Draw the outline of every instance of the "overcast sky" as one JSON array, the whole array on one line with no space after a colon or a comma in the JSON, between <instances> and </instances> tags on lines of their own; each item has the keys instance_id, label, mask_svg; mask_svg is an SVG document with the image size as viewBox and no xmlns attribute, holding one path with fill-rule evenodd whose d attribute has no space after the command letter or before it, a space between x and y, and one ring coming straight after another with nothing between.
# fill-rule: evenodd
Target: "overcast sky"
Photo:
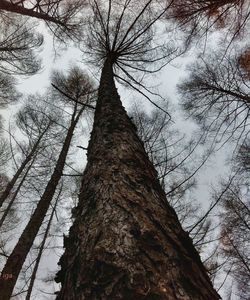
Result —
<instances>
[{"instance_id":1,"label":"overcast sky","mask_svg":"<svg viewBox=\"0 0 250 300\"><path fill-rule=\"evenodd\" d=\"M59 56L54 56L52 37L45 33L45 41L40 56L43 62L43 69L37 74L28 78L20 79L18 87L21 92L25 94L36 93L43 93L45 88L50 85L50 74L53 69L68 70L72 64L79 65L90 73L96 78L100 78L100 72L89 67L82 63L82 54L75 48L71 47L67 50L61 52ZM176 111L173 118L178 129L182 132L190 135L193 130L199 128L194 123L184 120L184 114L178 110L178 96L176 93L176 85L181 78L185 76L185 70L187 63L195 59L194 55L189 54L189 55L183 58L179 58L165 68L163 72L151 79L155 83L159 84L159 90L164 97L166 96ZM225 150L221 150L208 164L207 167L200 171L199 174L198 188L196 193L196 197L206 208L209 203L209 190L211 186L217 184L220 176L225 177L227 169L225 163ZM119 91L123 103L128 111L132 103L141 97L140 95L136 95L129 90L119 86ZM40 272L44 272L50 270L55 269L57 262L55 258L44 257L41 264L42 266ZM15 106L10 106L8 110L3 111L3 112L7 122L9 117L15 110ZM143 105L146 110L149 111L153 108L151 104L144 100ZM88 137L83 140L79 141L82 146L87 146ZM82 162L87 160L85 154L82 154ZM52 296L44 297L44 299L52 299ZM22 299L20 296L15 299Z\"/></svg>"},{"instance_id":2,"label":"overcast sky","mask_svg":"<svg viewBox=\"0 0 250 300\"><path fill-rule=\"evenodd\" d=\"M39 55L42 59L43 68L39 73L28 78L20 79L18 87L23 94L42 93L50 84L50 75L53 69L67 71L73 65L77 65L88 72L91 77L96 79L97 83L100 76L100 71L96 68L86 65L83 61L83 54L75 47L70 46L68 49L55 52L54 50L53 39L47 32L47 31L41 23L40 27L45 36L45 40ZM195 60L195 46L194 49L183 56L176 59L164 68L160 73L154 74L150 77L149 82L156 86L160 94L169 101L173 110L172 114L174 125L180 132L191 136L194 130L199 130L198 126L186 118L178 103L179 97L176 91L176 85L187 75L186 66ZM226 149L222 149L209 160L205 167L199 171L198 182L198 187L195 193L197 199L206 207L208 206L210 197L209 193L211 186L215 186L218 182L220 177L224 178L228 171L226 163ZM129 89L118 84L118 89L124 106L129 111L134 102L143 103L143 108L148 112L155 108L148 101L139 94L133 92ZM15 106L11 106L4 114L7 120L11 112L12 115L15 110ZM88 136L83 140L79 141L82 146L87 146L88 140ZM86 156L79 152L82 157L83 161L86 161ZM214 37L211 43L216 44Z\"/></svg>"}]
</instances>

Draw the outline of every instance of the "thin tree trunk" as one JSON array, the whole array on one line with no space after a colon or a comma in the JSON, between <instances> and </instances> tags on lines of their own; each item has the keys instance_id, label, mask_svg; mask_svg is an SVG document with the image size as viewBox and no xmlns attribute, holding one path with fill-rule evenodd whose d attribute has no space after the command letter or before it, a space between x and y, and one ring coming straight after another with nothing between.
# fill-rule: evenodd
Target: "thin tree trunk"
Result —
<instances>
[{"instance_id":1,"label":"thin tree trunk","mask_svg":"<svg viewBox=\"0 0 250 300\"><path fill-rule=\"evenodd\" d=\"M0 220L0 229L3 224L13 204L26 178L32 166L35 159L35 157L28 167L19 184L11 198L11 199L8 204Z\"/></svg>"},{"instance_id":2,"label":"thin tree trunk","mask_svg":"<svg viewBox=\"0 0 250 300\"><path fill-rule=\"evenodd\" d=\"M76 210L74 223L70 230L69 237L64 240L65 252L60 260L61 270L57 275L56 281L62 283L62 288L58 295L57 300L80 300L143 299L154 300L191 299L212 300L221 298L213 288L202 262L187 233L183 231L175 213L166 200L166 196L157 179L157 174L145 151L142 143L137 136L134 126L129 119L122 105L114 83L112 67L112 63L107 59L103 68L99 90L93 129L88 149L88 162L84 173L81 192L79 196L79 204Z\"/></svg>"},{"instance_id":3,"label":"thin tree trunk","mask_svg":"<svg viewBox=\"0 0 250 300\"><path fill-rule=\"evenodd\" d=\"M71 123L69 128L62 148L54 170L42 196L36 207L36 208L27 225L24 230L15 247L7 260L7 261L1 274L11 274L12 278L8 280L4 280L0 278L0 282L1 300L9 300L13 291L15 285L20 272L25 261L26 257L30 250L49 207L55 193L58 183L61 178L63 171L66 159L74 131L76 125L84 109L84 105L76 117L76 107L72 116Z\"/></svg>"},{"instance_id":4,"label":"thin tree trunk","mask_svg":"<svg viewBox=\"0 0 250 300\"><path fill-rule=\"evenodd\" d=\"M0 10L4 10L13 13L18 13L16 14L24 15L52 22L62 26L64 25L62 22L57 19L53 17L48 15L49 14L39 12L32 9L26 8L25 7L5 0L1 0L0 3Z\"/></svg>"},{"instance_id":5,"label":"thin tree trunk","mask_svg":"<svg viewBox=\"0 0 250 300\"><path fill-rule=\"evenodd\" d=\"M35 264L34 268L33 269L30 281L28 288L27 293L25 300L29 300L31 299L31 295L36 277L36 276L41 259L44 249L45 243L47 239L50 229L53 218L55 213L56 207L60 197L62 191L62 187L61 187L57 197L53 208L47 225L43 238L43 239L39 248L39 250Z\"/></svg>"},{"instance_id":6,"label":"thin tree trunk","mask_svg":"<svg viewBox=\"0 0 250 300\"><path fill-rule=\"evenodd\" d=\"M33 146L29 153L21 164L20 166L14 175L11 180L7 185L5 189L1 195L0 200L0 208L1 208L5 200L6 200L10 193L16 182L28 163L29 163L33 156L36 152L43 137L49 128L51 124L50 123L39 137L35 144Z\"/></svg>"}]
</instances>

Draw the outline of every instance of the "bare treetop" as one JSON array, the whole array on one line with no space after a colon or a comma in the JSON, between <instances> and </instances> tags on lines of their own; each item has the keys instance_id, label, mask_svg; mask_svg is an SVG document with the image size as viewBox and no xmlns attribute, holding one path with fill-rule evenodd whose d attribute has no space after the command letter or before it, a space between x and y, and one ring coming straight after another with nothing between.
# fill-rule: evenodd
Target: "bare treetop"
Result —
<instances>
[{"instance_id":1,"label":"bare treetop","mask_svg":"<svg viewBox=\"0 0 250 300\"><path fill-rule=\"evenodd\" d=\"M172 41L163 41L156 38L154 25L161 20L164 15L169 8L171 4L166 7L159 1L150 0L146 1L125 0L121 1L109 1L105 3L98 0L90 1L91 14L89 18L89 27L86 33L86 39L87 49L83 50L92 57L91 62L100 66L107 57L113 62L116 71L120 70L123 75L129 76L128 72L136 71L151 72L156 72L172 58L178 53L177 48L175 48Z\"/></svg>"},{"instance_id":2,"label":"bare treetop","mask_svg":"<svg viewBox=\"0 0 250 300\"><path fill-rule=\"evenodd\" d=\"M79 68L73 65L66 76L63 72L57 71L52 72L51 80L53 89L51 90L54 99L62 100L62 98L65 102L69 102L74 105L76 103L83 104L88 107L93 106L90 104L94 102L93 97L95 90L93 89L94 85L93 81L89 77L85 72Z\"/></svg>"}]
</instances>

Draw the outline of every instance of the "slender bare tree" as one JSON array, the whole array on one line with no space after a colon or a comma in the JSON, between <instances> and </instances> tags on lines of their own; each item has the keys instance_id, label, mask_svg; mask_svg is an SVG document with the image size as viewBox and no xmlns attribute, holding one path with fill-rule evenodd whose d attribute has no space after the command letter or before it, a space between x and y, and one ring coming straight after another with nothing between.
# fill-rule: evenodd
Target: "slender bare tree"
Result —
<instances>
[{"instance_id":1,"label":"slender bare tree","mask_svg":"<svg viewBox=\"0 0 250 300\"><path fill-rule=\"evenodd\" d=\"M46 215L49 207L56 191L57 186L62 176L67 156L74 133L77 124L85 109L93 99L93 87L88 77L78 69L74 68L69 73L68 77L58 73L53 77L53 85L57 92L61 94L61 99L65 99L73 105L72 113L66 135L53 171L50 178L40 199L28 223L22 233L18 241L11 254L10 254L4 267L2 273L7 274L13 274L11 280L5 281L0 279L0 285L2 292L1 298L6 300L10 298L22 267L29 252Z\"/></svg>"},{"instance_id":2,"label":"slender bare tree","mask_svg":"<svg viewBox=\"0 0 250 300\"><path fill-rule=\"evenodd\" d=\"M26 300L27 300L31 299L32 291L34 287L34 284L36 279L39 266L44 251L46 247L46 242L49 235L49 233L51 229L52 222L56 212L57 206L58 203L62 192L63 187L63 183L61 183L61 185L59 188L59 190L54 203L53 202L53 207L51 212L50 213L49 219L40 245L39 244L39 249L32 272L31 278L28 286L27 293L25 297Z\"/></svg>"},{"instance_id":3,"label":"slender bare tree","mask_svg":"<svg viewBox=\"0 0 250 300\"><path fill-rule=\"evenodd\" d=\"M219 235L220 239L220 257L223 262L224 260L223 270L229 280L229 284L234 288L229 292L236 296L237 299L248 299L250 295L249 281L250 277L250 270L249 266L250 262L249 244L250 234L250 212L249 193L246 191L249 186L249 179L243 179L242 176L238 176L230 186L230 187L223 196L220 203L220 212L221 230Z\"/></svg>"},{"instance_id":4,"label":"slender bare tree","mask_svg":"<svg viewBox=\"0 0 250 300\"><path fill-rule=\"evenodd\" d=\"M40 150L44 148L44 141L49 138L51 128L56 124L57 118L51 113L50 115L42 114L35 110L34 109L34 105L39 106L39 103L35 101L27 101L31 102L23 106L21 110L17 114L15 123L24 139L26 136L26 142L23 143L19 141L14 136L10 131L9 133L11 141L13 138L18 147L21 155L18 159L14 158L14 153L12 153L14 163L15 167L15 171L13 176L8 183L0 198L0 205L1 207L14 187L17 181L28 166L32 160L37 154ZM43 108L44 112L47 110ZM13 147L11 145L11 150Z\"/></svg>"}]
</instances>

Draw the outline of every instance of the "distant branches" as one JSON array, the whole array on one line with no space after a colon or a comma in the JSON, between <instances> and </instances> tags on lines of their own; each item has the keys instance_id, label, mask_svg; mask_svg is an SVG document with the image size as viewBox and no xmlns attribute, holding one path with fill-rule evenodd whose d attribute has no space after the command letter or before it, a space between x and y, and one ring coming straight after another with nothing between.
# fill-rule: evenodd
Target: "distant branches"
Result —
<instances>
[{"instance_id":1,"label":"distant branches","mask_svg":"<svg viewBox=\"0 0 250 300\"><path fill-rule=\"evenodd\" d=\"M224 197L221 205L223 210L220 215L222 224L221 235L221 246L222 256L228 258L228 262L225 266L226 271L230 269L230 275L236 283L236 292L233 292L242 299L248 299L250 295L250 289L249 285L250 277L250 251L249 253L250 245L249 243L250 239L250 203L248 199L249 195L243 196L241 187L236 181L228 191Z\"/></svg>"},{"instance_id":2,"label":"distant branches","mask_svg":"<svg viewBox=\"0 0 250 300\"><path fill-rule=\"evenodd\" d=\"M29 138L29 144L25 148L21 147L23 158L15 173L11 179L6 186L5 190L1 193L0 200L0 208L7 199L11 191L29 163L40 149L42 142L49 130L53 123L51 120L44 118L38 120L38 117L34 111L30 107L26 107L23 111L19 113L19 121L20 128L27 132L26 133L30 134ZM36 133L37 127L39 129ZM26 109L26 114L24 113Z\"/></svg>"},{"instance_id":3,"label":"distant branches","mask_svg":"<svg viewBox=\"0 0 250 300\"><path fill-rule=\"evenodd\" d=\"M197 203L192 196L192 192L196 186L196 179L198 171L206 162L209 156L209 153L203 157L200 153L198 157L200 140L188 139L174 128L172 123L168 118L165 113L156 109L149 114L145 113L138 105L134 105L130 114L132 122L136 125L138 135L144 143L145 149L150 159L153 163L158 173L158 178L168 198L170 205L175 209L180 221L186 228L192 226L199 216L199 209Z\"/></svg>"},{"instance_id":4,"label":"distant branches","mask_svg":"<svg viewBox=\"0 0 250 300\"><path fill-rule=\"evenodd\" d=\"M236 159L236 165L240 168L242 173L244 173L248 176L250 172L250 142L249 138L240 146Z\"/></svg>"},{"instance_id":5,"label":"distant branches","mask_svg":"<svg viewBox=\"0 0 250 300\"><path fill-rule=\"evenodd\" d=\"M0 107L2 108L6 106L8 104L15 102L19 99L21 94L17 91L15 84L16 84L16 80L12 76L0 73Z\"/></svg>"},{"instance_id":6,"label":"distant branches","mask_svg":"<svg viewBox=\"0 0 250 300\"><path fill-rule=\"evenodd\" d=\"M17 75L31 75L37 72L41 66L41 62L36 56L35 52L41 45L43 41L43 35L33 32L35 28L25 22L22 18L18 17L16 19L12 18L8 15L0 15L0 81L0 107L10 103L15 102L20 98L20 93L17 92L16 85L17 81L15 77Z\"/></svg>"},{"instance_id":7,"label":"distant branches","mask_svg":"<svg viewBox=\"0 0 250 300\"><path fill-rule=\"evenodd\" d=\"M212 134L214 140L221 143L222 145L232 138L238 143L246 137L249 131L249 122L250 104L249 89L250 87L248 79L239 65L238 61L240 54L236 52L231 54L230 56L226 56L221 59L220 53L214 54L205 58L200 58L199 62L190 67L190 77L179 86L179 90L183 98L182 103L185 110L191 116L201 125L204 130Z\"/></svg>"},{"instance_id":8,"label":"distant branches","mask_svg":"<svg viewBox=\"0 0 250 300\"><path fill-rule=\"evenodd\" d=\"M5 170L6 164L9 160L10 158L10 151L8 143L7 145L7 140L5 139L0 135L1 138L0 143L0 172L4 172L2 171Z\"/></svg>"},{"instance_id":9,"label":"distant branches","mask_svg":"<svg viewBox=\"0 0 250 300\"><path fill-rule=\"evenodd\" d=\"M22 15L32 17L38 19L44 20L52 31L59 37L59 34L65 34L69 35L70 30L73 35L73 31L78 30L77 27L80 25L81 21L78 17L78 15L82 8L86 5L85 1L81 0L75 0L71 1L63 0L41 0L43 1L37 0L32 1L26 0L19 1L7 0L2 0L0 4L0 11L8 12ZM55 26L51 25L54 24Z\"/></svg>"},{"instance_id":10,"label":"distant branches","mask_svg":"<svg viewBox=\"0 0 250 300\"><path fill-rule=\"evenodd\" d=\"M52 87L51 92L55 100L62 100L66 103L73 105L77 104L86 106L88 108L94 109L94 106L90 104L90 103L95 101L96 91L97 90L93 89L94 85L90 78L85 76L85 75L81 69L75 66L69 70L68 76L58 71L54 71L51 77Z\"/></svg>"},{"instance_id":11,"label":"distant branches","mask_svg":"<svg viewBox=\"0 0 250 300\"><path fill-rule=\"evenodd\" d=\"M0 71L7 74L18 75L16 74L26 75L30 75L36 73L40 68L40 60L36 58L34 51L43 44L43 39L42 35L38 33L34 33L34 26L32 26L26 22L22 18L18 17L9 22L8 16L2 16L0 28L1 28L0 41Z\"/></svg>"},{"instance_id":12,"label":"distant branches","mask_svg":"<svg viewBox=\"0 0 250 300\"><path fill-rule=\"evenodd\" d=\"M176 0L172 6L170 16L171 14L189 35L189 40L198 35L207 35L208 32L215 29L226 29L226 34L224 37L229 38L229 44L238 37L242 37L249 32L250 18L250 6L249 1L245 0L207 0L203 1L197 0L190 0L184 1Z\"/></svg>"},{"instance_id":13,"label":"distant branches","mask_svg":"<svg viewBox=\"0 0 250 300\"><path fill-rule=\"evenodd\" d=\"M53 171L43 191L42 192L38 203L12 252L8 258L4 267L3 273L12 273L14 278L6 284L3 280L0 280L0 286L6 286L1 290L5 290L4 295L6 299L11 296L18 277L28 254L37 235L50 206L57 189L57 187L63 175L63 171L65 167L66 161L74 134L78 122L86 108L84 101L89 102L90 100L89 94L93 89L91 82L87 75L79 70L81 69L72 68L70 71L68 76L66 76L61 73L54 74L53 80L59 83L61 78L65 80L60 83L60 87L67 90L74 97L75 92L76 101L71 104L71 112L65 135L63 138L61 146L58 150L59 153L56 159ZM37 112L33 114L28 114L29 119L31 119L34 125L42 119L45 118L51 122L53 121L41 112L37 114ZM33 128L36 126L29 126L29 122L23 123L24 125L22 129L29 133L29 136L41 136L39 129L37 135ZM56 98L61 98L61 101L69 102L69 99L56 90L59 94ZM25 162L33 153L35 148L32 148L32 152L27 155ZM28 117L23 113L20 117L21 121L23 114L25 121ZM12 187L11 185L4 195L6 195ZM23 171L19 168L18 176ZM42 125L41 131L44 132L44 129ZM12 181L17 178L17 173L16 175ZM39 138L35 144L36 145L39 140ZM80 104L82 101L83 105Z\"/></svg>"}]
</instances>

